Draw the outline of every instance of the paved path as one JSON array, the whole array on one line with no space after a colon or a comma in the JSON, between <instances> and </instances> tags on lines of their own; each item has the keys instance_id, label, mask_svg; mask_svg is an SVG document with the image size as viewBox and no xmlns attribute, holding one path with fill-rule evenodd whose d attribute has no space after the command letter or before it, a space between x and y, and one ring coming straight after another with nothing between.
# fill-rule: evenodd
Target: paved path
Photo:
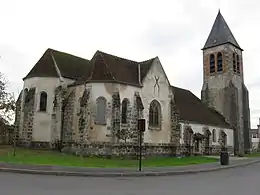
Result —
<instances>
[{"instance_id":1,"label":"paved path","mask_svg":"<svg viewBox=\"0 0 260 195\"><path fill-rule=\"evenodd\" d=\"M45 195L128 195L197 195L218 195L222 194L235 195L258 195L260 191L260 187L259 183L260 179L260 164L256 164L240 168L236 168L214 172L194 174L195 175L183 175L167 177L150 177L128 178L96 178L74 177L28 175L23 175L11 173L0 173L0 195L26 195L30 194Z\"/></svg>"}]
</instances>

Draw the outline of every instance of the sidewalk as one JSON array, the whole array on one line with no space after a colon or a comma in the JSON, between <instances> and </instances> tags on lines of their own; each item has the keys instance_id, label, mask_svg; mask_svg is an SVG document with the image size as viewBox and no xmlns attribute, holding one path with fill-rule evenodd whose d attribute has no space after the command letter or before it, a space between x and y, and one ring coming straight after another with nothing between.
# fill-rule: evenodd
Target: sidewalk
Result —
<instances>
[{"instance_id":1,"label":"sidewalk","mask_svg":"<svg viewBox=\"0 0 260 195\"><path fill-rule=\"evenodd\" d=\"M138 170L138 160L136 168L96 168L74 167L53 166L35 165L23 165L7 163L0 163L0 172L8 172L19 173L34 174L51 175L74 176L97 177L117 177L122 176L129 177L152 176L161 176L172 175L189 174L203 172L207 172L220 170L238 167L244 166L260 162L260 158L236 159L230 159L230 164L226 166L222 166L219 162L215 163L194 165L186 166L164 167L144 167L140 173Z\"/></svg>"}]
</instances>

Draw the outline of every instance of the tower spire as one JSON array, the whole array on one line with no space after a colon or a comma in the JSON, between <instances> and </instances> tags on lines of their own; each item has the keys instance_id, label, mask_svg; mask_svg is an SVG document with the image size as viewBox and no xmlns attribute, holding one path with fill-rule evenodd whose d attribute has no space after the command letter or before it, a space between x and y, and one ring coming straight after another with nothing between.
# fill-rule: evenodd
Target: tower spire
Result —
<instances>
[{"instance_id":1,"label":"tower spire","mask_svg":"<svg viewBox=\"0 0 260 195\"><path fill-rule=\"evenodd\" d=\"M217 16L213 25L211 31L205 44L202 50L216 46L224 44L229 43L242 50L236 40L228 25L222 15L219 8L219 10Z\"/></svg>"}]
</instances>

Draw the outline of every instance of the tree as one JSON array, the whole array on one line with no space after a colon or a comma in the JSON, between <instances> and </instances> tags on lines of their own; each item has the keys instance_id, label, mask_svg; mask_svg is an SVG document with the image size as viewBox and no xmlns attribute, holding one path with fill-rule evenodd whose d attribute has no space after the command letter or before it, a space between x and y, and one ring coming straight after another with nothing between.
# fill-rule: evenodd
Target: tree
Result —
<instances>
[{"instance_id":1,"label":"tree","mask_svg":"<svg viewBox=\"0 0 260 195\"><path fill-rule=\"evenodd\" d=\"M14 116L15 106L15 99L13 95L7 91L8 82L4 75L0 72L0 119L2 122L5 121L10 121L12 120Z\"/></svg>"}]
</instances>

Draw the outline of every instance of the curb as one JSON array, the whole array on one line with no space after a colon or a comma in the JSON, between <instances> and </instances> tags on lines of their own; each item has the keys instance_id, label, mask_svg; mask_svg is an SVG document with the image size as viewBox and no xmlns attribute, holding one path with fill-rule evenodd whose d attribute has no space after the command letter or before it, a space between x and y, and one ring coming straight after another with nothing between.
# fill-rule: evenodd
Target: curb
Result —
<instances>
[{"instance_id":1,"label":"curb","mask_svg":"<svg viewBox=\"0 0 260 195\"><path fill-rule=\"evenodd\" d=\"M210 172L224 170L233 168L242 167L258 163L260 162L260 160L255 160L250 162L238 164L236 165L230 165L213 168L204 169L190 170L182 171L152 172L137 172L121 173L117 172L113 173L98 172L94 173L82 172L75 172L55 171L36 170L26 169L6 168L0 168L0 172L8 172L13 173L28 174L47 175L64 176L68 176L89 177L135 177L156 176L168 176L177 175L194 174L206 172Z\"/></svg>"}]
</instances>

